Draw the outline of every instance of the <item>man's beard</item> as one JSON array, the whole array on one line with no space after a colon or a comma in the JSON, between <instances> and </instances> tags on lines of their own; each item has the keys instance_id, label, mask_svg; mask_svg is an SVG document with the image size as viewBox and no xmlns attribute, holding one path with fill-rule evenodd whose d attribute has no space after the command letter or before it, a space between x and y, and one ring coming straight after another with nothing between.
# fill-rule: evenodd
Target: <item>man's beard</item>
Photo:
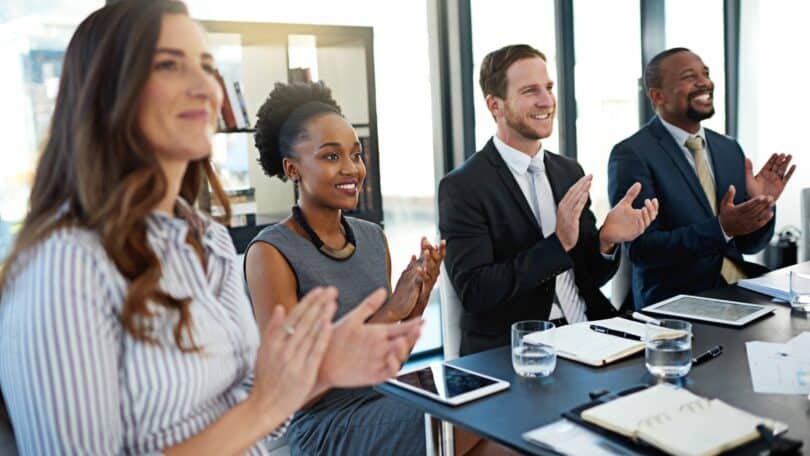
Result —
<instances>
[{"instance_id":1,"label":"man's beard","mask_svg":"<svg viewBox=\"0 0 810 456\"><path fill-rule=\"evenodd\" d=\"M698 95L690 95L688 98L688 106L687 110L686 115L689 119L696 122L700 122L711 117L715 114L715 110L713 106L710 111L706 112L701 112L693 108L692 103L693 98Z\"/></svg>"},{"instance_id":2,"label":"man's beard","mask_svg":"<svg viewBox=\"0 0 810 456\"><path fill-rule=\"evenodd\" d=\"M526 124L526 122L520 117L516 115L508 108L506 108L505 117L506 122L509 127L516 131L522 136L527 139L534 140L541 140L546 138L539 135L536 131Z\"/></svg>"}]
</instances>

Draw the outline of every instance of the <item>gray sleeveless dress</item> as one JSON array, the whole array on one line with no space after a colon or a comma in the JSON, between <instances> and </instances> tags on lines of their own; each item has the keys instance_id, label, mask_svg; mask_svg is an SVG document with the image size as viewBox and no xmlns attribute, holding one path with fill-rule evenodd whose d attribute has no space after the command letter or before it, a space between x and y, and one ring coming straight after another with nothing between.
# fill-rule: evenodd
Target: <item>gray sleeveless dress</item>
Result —
<instances>
[{"instance_id":1,"label":"gray sleeveless dress","mask_svg":"<svg viewBox=\"0 0 810 456\"><path fill-rule=\"evenodd\" d=\"M292 455L425 455L424 418L421 412L367 388L333 389L313 406L296 414L287 432L287 436ZM296 277L298 285L297 295L299 299L316 286L332 285L339 289L338 308L334 319L338 319L358 305L366 296L378 288L388 288L385 241L381 228L377 225L363 220L346 217L355 235L357 247L353 256L344 261L333 260L321 254L310 241L302 237L281 223L264 228L251 242L248 249L256 242L264 242L272 245L285 257Z\"/></svg>"}]
</instances>

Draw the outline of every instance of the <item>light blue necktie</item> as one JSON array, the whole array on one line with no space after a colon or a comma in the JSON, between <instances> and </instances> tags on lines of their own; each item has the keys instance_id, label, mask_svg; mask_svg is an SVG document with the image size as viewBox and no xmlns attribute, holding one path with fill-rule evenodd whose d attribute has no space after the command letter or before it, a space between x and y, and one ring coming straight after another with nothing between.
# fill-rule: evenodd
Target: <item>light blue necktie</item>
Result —
<instances>
[{"instance_id":1,"label":"light blue necktie","mask_svg":"<svg viewBox=\"0 0 810 456\"><path fill-rule=\"evenodd\" d=\"M586 306L583 299L579 293L575 283L574 272L572 268L557 275L555 283L555 295L556 301L559 305L564 316L569 323L573 323L588 320L584 312ZM543 237L552 233L545 233L542 228L541 214L537 179L547 179L543 169L532 161L527 169L529 176L529 183L530 203ZM546 190L544 197L553 198ZM553 226L549 229L553 231Z\"/></svg>"},{"instance_id":2,"label":"light blue necktie","mask_svg":"<svg viewBox=\"0 0 810 456\"><path fill-rule=\"evenodd\" d=\"M543 170L534 163L530 163L527 170L530 176L529 180L530 188L530 203L532 206L532 210L542 234L542 224L540 214L540 206L538 197L537 178Z\"/></svg>"}]
</instances>

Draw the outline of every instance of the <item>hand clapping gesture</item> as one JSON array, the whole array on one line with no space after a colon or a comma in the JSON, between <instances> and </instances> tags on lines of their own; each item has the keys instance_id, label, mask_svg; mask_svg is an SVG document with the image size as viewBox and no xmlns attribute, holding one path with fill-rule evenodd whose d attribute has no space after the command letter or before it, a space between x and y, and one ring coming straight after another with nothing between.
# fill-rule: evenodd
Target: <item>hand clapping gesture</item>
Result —
<instances>
[{"instance_id":1,"label":"hand clapping gesture","mask_svg":"<svg viewBox=\"0 0 810 456\"><path fill-rule=\"evenodd\" d=\"M643 208L634 209L632 203L638 196L641 190L641 184L637 182L627 190L625 195L608 214L600 231L600 248L603 253L611 251L615 244L632 241L642 234L657 216L659 204L657 199L645 199Z\"/></svg>"},{"instance_id":2,"label":"hand clapping gesture","mask_svg":"<svg viewBox=\"0 0 810 456\"><path fill-rule=\"evenodd\" d=\"M334 325L333 334L319 373L319 382L329 387L356 387L379 383L395 375L409 355L410 348L419 336L422 320L417 318L403 324L391 323L365 323L368 318L378 310L385 300L386 294L385 289L379 289L366 298L363 302Z\"/></svg>"},{"instance_id":3,"label":"hand clapping gesture","mask_svg":"<svg viewBox=\"0 0 810 456\"><path fill-rule=\"evenodd\" d=\"M272 411L283 417L290 416L306 402L315 385L319 370L332 334L331 320L336 310L337 290L332 287L315 289L306 295L285 319L282 306L276 306L269 321L261 331L261 341L256 356L254 385L249 399L261 410Z\"/></svg>"},{"instance_id":4,"label":"hand clapping gesture","mask_svg":"<svg viewBox=\"0 0 810 456\"><path fill-rule=\"evenodd\" d=\"M411 312L405 319L409 319L421 316L429 302L430 295L438 278L441 264L446 254L446 241L443 240L435 246L430 244L426 237L421 238L421 248L422 252L419 260L412 257L412 261L416 261L418 265L418 270L421 280L421 289L416 304Z\"/></svg>"},{"instance_id":5,"label":"hand clapping gesture","mask_svg":"<svg viewBox=\"0 0 810 456\"><path fill-rule=\"evenodd\" d=\"M750 159L746 159L745 164L745 172L746 190L750 198L754 198L760 196L771 196L775 202L778 199L796 169L796 165L789 166L793 155L779 154L774 153L756 175L753 174L753 165Z\"/></svg>"},{"instance_id":6,"label":"hand clapping gesture","mask_svg":"<svg viewBox=\"0 0 810 456\"><path fill-rule=\"evenodd\" d=\"M447 244L443 241L434 247L423 237L421 241L421 253L419 258L412 256L410 262L401 275L388 302L378 314L374 316L374 321L395 321L409 319L421 315L428 302L431 291L438 277L441 262L444 258Z\"/></svg>"},{"instance_id":7,"label":"hand clapping gesture","mask_svg":"<svg viewBox=\"0 0 810 456\"><path fill-rule=\"evenodd\" d=\"M592 175L586 175L581 178L573 185L569 189L559 203L557 207L555 233L563 248L567 251L573 249L577 242L579 237L579 229L580 217L589 197L589 192L592 181Z\"/></svg>"}]
</instances>

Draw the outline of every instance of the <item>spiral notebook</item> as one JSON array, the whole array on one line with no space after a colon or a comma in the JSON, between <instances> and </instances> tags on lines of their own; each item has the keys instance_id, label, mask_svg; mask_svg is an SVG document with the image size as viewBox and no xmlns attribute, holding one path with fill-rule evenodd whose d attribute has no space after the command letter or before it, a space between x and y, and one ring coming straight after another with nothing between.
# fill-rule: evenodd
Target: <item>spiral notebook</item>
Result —
<instances>
[{"instance_id":1,"label":"spiral notebook","mask_svg":"<svg viewBox=\"0 0 810 456\"><path fill-rule=\"evenodd\" d=\"M778 434L787 430L787 425L776 421L754 415L731 406L717 399L707 399L668 384L660 384L588 409L582 412L581 418L587 422L628 437L642 440L663 451L678 456L708 456L715 455L757 439L760 435L756 428L760 424L764 424Z\"/></svg>"}]
</instances>

